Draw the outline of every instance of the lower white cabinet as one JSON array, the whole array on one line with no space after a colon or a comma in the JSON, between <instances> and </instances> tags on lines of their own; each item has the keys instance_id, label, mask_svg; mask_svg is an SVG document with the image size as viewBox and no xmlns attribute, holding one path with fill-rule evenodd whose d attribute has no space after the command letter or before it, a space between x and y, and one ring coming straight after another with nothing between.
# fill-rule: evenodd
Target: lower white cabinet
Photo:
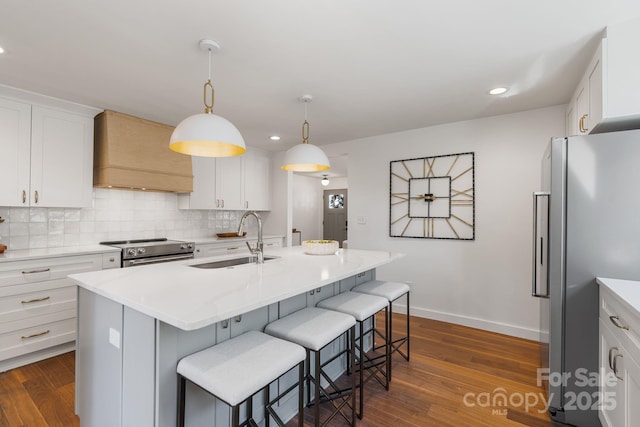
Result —
<instances>
[{"instance_id":1,"label":"lower white cabinet","mask_svg":"<svg viewBox=\"0 0 640 427\"><path fill-rule=\"evenodd\" d=\"M207 257L238 254L241 255L248 255L249 251L245 242L248 242L254 248L258 239L254 238L242 239L235 239L227 241L223 240L207 243L196 243L194 254L194 258L202 258ZM283 237L269 237L263 239L263 244L265 252L271 249L283 247L282 246Z\"/></svg>"},{"instance_id":2,"label":"lower white cabinet","mask_svg":"<svg viewBox=\"0 0 640 427\"><path fill-rule=\"evenodd\" d=\"M103 269L104 262L113 258L113 264L119 264L119 255L98 254L89 255L65 256L30 260L8 261L0 263L0 372L4 371L72 350L76 336L76 301L77 287L65 276L75 273Z\"/></svg>"},{"instance_id":3,"label":"lower white cabinet","mask_svg":"<svg viewBox=\"0 0 640 427\"><path fill-rule=\"evenodd\" d=\"M600 290L600 350L599 355L601 376L600 381L600 406L599 417L604 427L631 427L640 425L640 316L631 312L616 296L601 285Z\"/></svg>"}]
</instances>

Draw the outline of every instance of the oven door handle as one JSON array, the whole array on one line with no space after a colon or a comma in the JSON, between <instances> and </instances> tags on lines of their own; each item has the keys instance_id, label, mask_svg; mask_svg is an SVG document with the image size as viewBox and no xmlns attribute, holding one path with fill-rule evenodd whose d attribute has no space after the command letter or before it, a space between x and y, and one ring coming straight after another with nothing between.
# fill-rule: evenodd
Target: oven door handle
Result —
<instances>
[{"instance_id":1,"label":"oven door handle","mask_svg":"<svg viewBox=\"0 0 640 427\"><path fill-rule=\"evenodd\" d=\"M127 260L126 262L128 266L149 264L181 260L193 259L193 255L191 252L190 254L171 256L162 256L150 258L142 259Z\"/></svg>"}]
</instances>

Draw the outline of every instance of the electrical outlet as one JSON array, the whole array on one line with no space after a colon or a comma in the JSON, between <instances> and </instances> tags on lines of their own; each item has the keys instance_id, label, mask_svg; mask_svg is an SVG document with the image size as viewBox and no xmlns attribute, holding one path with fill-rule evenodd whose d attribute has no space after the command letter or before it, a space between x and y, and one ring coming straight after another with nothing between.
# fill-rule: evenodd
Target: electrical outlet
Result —
<instances>
[{"instance_id":1,"label":"electrical outlet","mask_svg":"<svg viewBox=\"0 0 640 427\"><path fill-rule=\"evenodd\" d=\"M362 225L366 224L367 220L366 216L357 216L356 219L357 224L362 224Z\"/></svg>"}]
</instances>

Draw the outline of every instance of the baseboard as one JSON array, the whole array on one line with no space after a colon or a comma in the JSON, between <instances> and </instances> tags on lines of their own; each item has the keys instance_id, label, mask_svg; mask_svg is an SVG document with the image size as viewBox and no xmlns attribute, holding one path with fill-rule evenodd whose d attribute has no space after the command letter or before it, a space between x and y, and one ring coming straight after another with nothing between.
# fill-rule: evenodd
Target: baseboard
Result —
<instances>
[{"instance_id":1,"label":"baseboard","mask_svg":"<svg viewBox=\"0 0 640 427\"><path fill-rule=\"evenodd\" d=\"M534 329L498 322L466 316L421 308L411 307L410 314L414 316L467 326L488 331L536 341L541 341L541 333L538 329ZM406 305L396 304L394 302L393 311L399 313L406 313Z\"/></svg>"}]
</instances>

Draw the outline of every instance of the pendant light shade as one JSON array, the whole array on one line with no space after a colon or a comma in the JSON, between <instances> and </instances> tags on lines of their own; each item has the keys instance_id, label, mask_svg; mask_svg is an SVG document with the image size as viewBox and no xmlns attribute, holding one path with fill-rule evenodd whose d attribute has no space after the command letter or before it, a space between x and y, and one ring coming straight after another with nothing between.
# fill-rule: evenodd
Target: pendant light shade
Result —
<instances>
[{"instance_id":1,"label":"pendant light shade","mask_svg":"<svg viewBox=\"0 0 640 427\"><path fill-rule=\"evenodd\" d=\"M309 131L309 124L306 119L307 105L312 99L311 95L304 95L299 99L305 103L305 120L302 127L302 143L293 147L286 152L281 169L288 171L305 172L310 172L330 170L330 163L325 153L318 147L312 144L308 143Z\"/></svg>"},{"instance_id":2,"label":"pendant light shade","mask_svg":"<svg viewBox=\"0 0 640 427\"><path fill-rule=\"evenodd\" d=\"M170 142L170 149L177 152L194 156L215 157L224 157L241 155L246 152L246 148L245 143L238 129L230 122L224 118L210 113L200 113L188 117L178 124L171 135Z\"/></svg>"},{"instance_id":3,"label":"pendant light shade","mask_svg":"<svg viewBox=\"0 0 640 427\"><path fill-rule=\"evenodd\" d=\"M178 124L171 135L169 147L173 151L194 156L213 157L225 157L243 155L246 151L245 142L237 128L230 122L222 117L212 114L214 99L214 90L211 80L211 52L219 52L220 46L215 40L200 40L200 48L209 52L209 78L204 85L204 92L203 96L205 109L205 113L196 114L188 117ZM210 102L207 101L207 96L210 92Z\"/></svg>"},{"instance_id":4,"label":"pendant light shade","mask_svg":"<svg viewBox=\"0 0 640 427\"><path fill-rule=\"evenodd\" d=\"M322 186L328 186L329 184L329 180L327 175L323 175L323 177L321 181Z\"/></svg>"}]
</instances>

